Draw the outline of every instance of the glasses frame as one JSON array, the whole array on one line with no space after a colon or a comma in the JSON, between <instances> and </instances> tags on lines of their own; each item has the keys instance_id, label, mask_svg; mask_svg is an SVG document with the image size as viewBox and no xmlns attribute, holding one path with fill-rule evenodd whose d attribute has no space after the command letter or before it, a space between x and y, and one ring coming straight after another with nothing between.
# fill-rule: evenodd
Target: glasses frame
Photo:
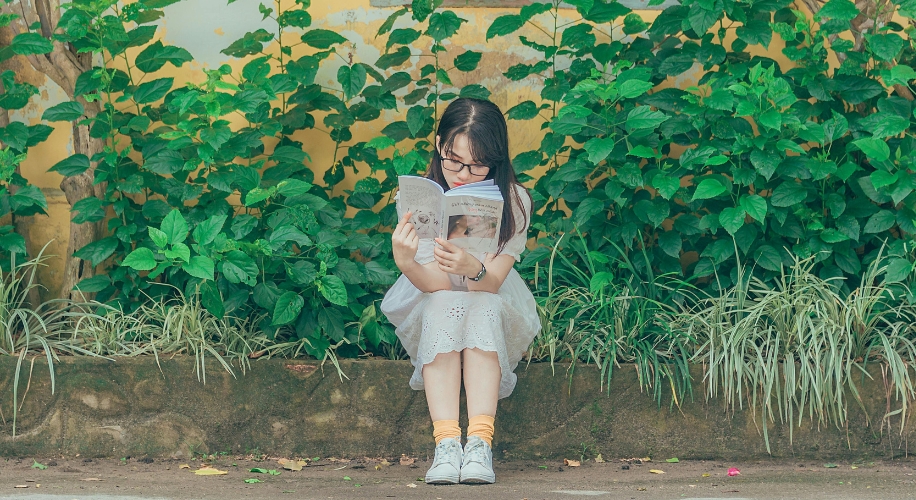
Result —
<instances>
[{"instance_id":1,"label":"glasses frame","mask_svg":"<svg viewBox=\"0 0 916 500\"><path fill-rule=\"evenodd\" d=\"M469 164L449 158L445 158L437 151L436 153L439 158L440 164L443 169L455 173L459 173L466 168L471 176L478 177L484 177L489 174L491 167L479 164ZM475 174L471 167L480 167L488 169L484 174ZM456 170L446 167L446 162L452 162L461 166Z\"/></svg>"}]
</instances>

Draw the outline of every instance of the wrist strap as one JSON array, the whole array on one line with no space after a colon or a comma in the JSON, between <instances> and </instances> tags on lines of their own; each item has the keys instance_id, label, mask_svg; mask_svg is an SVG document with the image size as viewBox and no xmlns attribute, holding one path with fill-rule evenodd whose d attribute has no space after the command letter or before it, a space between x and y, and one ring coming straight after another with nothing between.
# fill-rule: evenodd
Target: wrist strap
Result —
<instances>
[{"instance_id":1,"label":"wrist strap","mask_svg":"<svg viewBox=\"0 0 916 500\"><path fill-rule=\"evenodd\" d=\"M473 281L480 281L485 274L486 273L486 269L483 263L481 263L481 269L478 274L474 277L469 277L467 278Z\"/></svg>"}]
</instances>

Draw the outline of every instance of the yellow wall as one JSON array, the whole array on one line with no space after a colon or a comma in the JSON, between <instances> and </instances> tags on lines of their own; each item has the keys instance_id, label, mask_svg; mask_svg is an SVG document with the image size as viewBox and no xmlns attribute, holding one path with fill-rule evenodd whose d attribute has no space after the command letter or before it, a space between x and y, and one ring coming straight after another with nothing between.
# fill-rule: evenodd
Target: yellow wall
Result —
<instances>
[{"instance_id":1,"label":"yellow wall","mask_svg":"<svg viewBox=\"0 0 916 500\"><path fill-rule=\"evenodd\" d=\"M168 65L149 78L172 76L177 83L202 81L201 67L215 68L226 62L240 72L242 63L218 52L246 32L262 28L275 32L277 26L270 21L262 22L257 7L259 0L239 0L227 6L225 0L188 0L168 7L161 22L164 43L184 47L195 57L195 61L179 69ZM486 30L497 16L516 11L490 8L454 8L459 16L469 21L449 44L448 59L469 49L485 52L478 70L471 73L451 73L456 88L477 82L491 90L493 101L505 110L528 99L537 101L540 91L535 79L519 82L509 82L501 74L511 66L521 62L534 63L538 54L516 42L516 36L500 37L486 43ZM43 283L51 291L56 291L59 285L68 232L68 205L59 189L61 176L46 170L72 153L70 125L57 123L49 141L32 149L23 167L23 174L34 184L44 189L51 207L49 216L34 221L29 251L34 253L52 237L56 240L48 251L56 256L42 276ZM385 37L375 38L378 28L395 9L370 7L369 0L312 0L313 27L334 30L346 37L352 44L341 50L345 58L351 51L355 61L374 63L384 50ZM67 99L65 93L52 82L44 80L23 61L13 61L17 73L41 88L41 94L24 110L13 114L12 119L32 124L38 123L43 109ZM332 163L333 143L325 133L302 130L296 138L302 141L310 155L318 178ZM509 122L512 154L537 148L542 133L534 122ZM354 126L354 141L366 140L379 135L382 127L400 117L389 111L382 119ZM342 62L338 60L326 63L316 81L335 87L337 69ZM670 84L683 87L696 81L700 68L674 79ZM780 60L782 43L777 36L768 51L758 50ZM404 15L395 27L410 27L414 22ZM650 23L659 11L638 11ZM540 35L530 27L522 32L533 39ZM577 20L574 10L563 10L569 21ZM624 37L618 27L612 35L617 39ZM129 50L132 59L141 49ZM419 57L413 57L411 63L418 66Z\"/></svg>"}]
</instances>

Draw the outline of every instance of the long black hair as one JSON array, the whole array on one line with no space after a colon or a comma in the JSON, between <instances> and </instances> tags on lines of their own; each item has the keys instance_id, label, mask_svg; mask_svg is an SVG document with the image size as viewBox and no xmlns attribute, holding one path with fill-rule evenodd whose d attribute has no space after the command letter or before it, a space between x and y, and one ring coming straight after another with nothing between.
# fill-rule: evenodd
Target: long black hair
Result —
<instances>
[{"instance_id":1,"label":"long black hair","mask_svg":"<svg viewBox=\"0 0 916 500\"><path fill-rule=\"evenodd\" d=\"M499 188L504 200L502 220L498 242L498 253L502 251L509 240L523 227L527 227L528 221L517 221L512 206L517 205L526 218L521 198L514 186L519 185L509 154L508 132L506 121L499 107L489 101L470 98L459 98L450 103L441 117L436 134L439 139L441 154L447 156L451 154L456 136L466 136L473 162L491 167L485 179L492 179ZM426 176L436 182L447 191L449 187L442 171L440 154L437 150L434 154Z\"/></svg>"}]
</instances>

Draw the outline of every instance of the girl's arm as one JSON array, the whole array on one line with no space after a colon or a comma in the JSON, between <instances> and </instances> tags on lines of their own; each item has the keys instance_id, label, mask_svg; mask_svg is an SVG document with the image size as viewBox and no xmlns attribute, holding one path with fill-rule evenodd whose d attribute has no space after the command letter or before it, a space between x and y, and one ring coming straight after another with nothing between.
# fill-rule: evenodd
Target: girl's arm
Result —
<instances>
[{"instance_id":1,"label":"girl's arm","mask_svg":"<svg viewBox=\"0 0 916 500\"><path fill-rule=\"evenodd\" d=\"M436 238L436 242L440 245L433 251L439 268L443 272L469 277L476 277L481 269L481 264L478 259L461 248L445 240ZM483 291L493 293L497 293L515 263L515 258L509 255L488 255L484 262L488 273L479 281L466 280L469 291Z\"/></svg>"},{"instance_id":2,"label":"girl's arm","mask_svg":"<svg viewBox=\"0 0 916 500\"><path fill-rule=\"evenodd\" d=\"M399 223L392 234L392 251L396 265L416 288L425 293L451 289L451 283L446 273L438 269L435 261L423 266L414 260L419 247L419 238L413 225L408 222L412 213L408 212Z\"/></svg>"}]
</instances>

